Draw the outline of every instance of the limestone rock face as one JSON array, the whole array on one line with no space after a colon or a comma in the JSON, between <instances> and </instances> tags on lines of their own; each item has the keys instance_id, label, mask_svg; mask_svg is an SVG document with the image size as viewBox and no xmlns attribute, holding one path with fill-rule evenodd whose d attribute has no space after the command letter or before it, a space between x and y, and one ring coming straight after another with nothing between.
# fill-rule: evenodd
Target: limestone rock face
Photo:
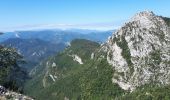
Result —
<instances>
[{"instance_id":1,"label":"limestone rock face","mask_svg":"<svg viewBox=\"0 0 170 100\"><path fill-rule=\"evenodd\" d=\"M25 96L21 94L14 92L10 91L6 89L2 86L0 86L0 100L35 100L27 96Z\"/></svg>"},{"instance_id":2,"label":"limestone rock face","mask_svg":"<svg viewBox=\"0 0 170 100\"><path fill-rule=\"evenodd\" d=\"M137 14L133 17L131 18L129 22L125 23L125 25L115 32L101 48L101 50L105 51L107 54L107 60L109 64L113 66L114 74L112 80L113 83L117 83L122 89L126 90L130 90L132 91L137 87L145 84L152 83L163 85L170 84L170 34L169 29L165 21L160 17L149 11L145 11Z\"/></svg>"}]
</instances>

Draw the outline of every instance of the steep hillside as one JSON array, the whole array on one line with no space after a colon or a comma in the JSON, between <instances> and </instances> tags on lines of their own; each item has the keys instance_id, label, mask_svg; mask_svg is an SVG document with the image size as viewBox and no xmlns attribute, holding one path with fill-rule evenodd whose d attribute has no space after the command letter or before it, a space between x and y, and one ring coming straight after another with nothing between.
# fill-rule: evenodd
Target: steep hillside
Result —
<instances>
[{"instance_id":1,"label":"steep hillside","mask_svg":"<svg viewBox=\"0 0 170 100\"><path fill-rule=\"evenodd\" d=\"M24 69L23 69L19 66L23 61L22 56L17 53L15 49L9 48L4 47L0 46L0 85L2 85L11 90L22 92L23 88L23 85L28 76L27 75L27 74Z\"/></svg>"},{"instance_id":2,"label":"steep hillside","mask_svg":"<svg viewBox=\"0 0 170 100\"><path fill-rule=\"evenodd\" d=\"M26 94L27 94L34 97L39 100L44 100L48 99L52 100L61 99L68 99L66 98L73 99L93 99L106 98L111 99L113 95L114 96L116 97L122 94L123 92L124 91L115 84L112 84L111 79L113 71L106 61L106 59L93 59L97 57L95 57L94 52L99 48L99 44L86 40L73 40L70 47L69 47L63 52L42 63L33 70L32 73L33 79L29 81L26 85L25 90Z\"/></svg>"},{"instance_id":3,"label":"steep hillside","mask_svg":"<svg viewBox=\"0 0 170 100\"><path fill-rule=\"evenodd\" d=\"M57 52L61 51L65 48L65 44L60 43L58 44L53 44L49 42L44 41L39 39L24 39L16 38L12 38L10 39L9 39L1 43L2 44L8 47L12 47L17 49L18 52L22 55L23 55L24 58L26 62L26 64L22 65L29 70L33 68L35 66L41 61L47 58L52 55L57 53Z\"/></svg>"}]
</instances>

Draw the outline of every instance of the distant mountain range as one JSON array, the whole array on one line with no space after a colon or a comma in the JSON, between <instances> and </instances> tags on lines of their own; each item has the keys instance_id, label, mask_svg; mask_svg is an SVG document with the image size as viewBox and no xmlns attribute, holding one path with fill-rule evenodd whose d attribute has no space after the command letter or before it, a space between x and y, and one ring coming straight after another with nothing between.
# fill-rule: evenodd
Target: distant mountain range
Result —
<instances>
[{"instance_id":1,"label":"distant mountain range","mask_svg":"<svg viewBox=\"0 0 170 100\"><path fill-rule=\"evenodd\" d=\"M1 42L2 42L10 38L14 38L29 39L40 39L44 41L47 41L53 43L67 43L74 39L80 38L81 39L86 39L98 42L100 42L100 43L105 41L108 37L112 35L113 31L101 31L85 30L77 29L74 29L70 30L50 30L34 31L22 31L8 32L2 35L1 34L0 41Z\"/></svg>"}]
</instances>

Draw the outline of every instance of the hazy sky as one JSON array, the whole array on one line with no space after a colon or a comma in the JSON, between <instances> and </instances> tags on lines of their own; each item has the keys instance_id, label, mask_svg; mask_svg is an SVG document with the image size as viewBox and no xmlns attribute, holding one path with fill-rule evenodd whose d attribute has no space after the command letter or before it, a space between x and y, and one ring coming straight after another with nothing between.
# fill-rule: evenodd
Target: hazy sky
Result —
<instances>
[{"instance_id":1,"label":"hazy sky","mask_svg":"<svg viewBox=\"0 0 170 100\"><path fill-rule=\"evenodd\" d=\"M120 25L123 22L128 19L136 13L145 10L150 10L155 12L156 14L165 16L170 17L170 0L0 0L0 31L9 30L22 29L20 28L26 29L33 28L60 27L58 28L66 27L70 28L71 27L76 27L80 28L84 27L88 28L97 27L104 27L113 28Z\"/></svg>"}]
</instances>

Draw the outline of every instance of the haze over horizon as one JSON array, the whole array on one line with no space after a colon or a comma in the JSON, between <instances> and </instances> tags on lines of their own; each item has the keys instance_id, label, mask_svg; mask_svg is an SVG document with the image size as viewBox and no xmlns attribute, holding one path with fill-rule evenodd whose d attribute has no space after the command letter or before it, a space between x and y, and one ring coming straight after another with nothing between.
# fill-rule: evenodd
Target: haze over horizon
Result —
<instances>
[{"instance_id":1,"label":"haze over horizon","mask_svg":"<svg viewBox=\"0 0 170 100\"><path fill-rule=\"evenodd\" d=\"M166 0L159 1L151 0L139 0L141 1L133 0L127 0L129 1L121 0L117 1L109 0L90 0L92 1L84 0L35 0L29 0L25 1L21 0L2 0L0 4L0 13L2 14L0 17L0 31L5 31L24 30L45 29L53 29L57 28L62 29L74 28L87 29L108 30L117 28L118 27L136 13L141 11L148 10L152 11L157 14L160 15L169 17L170 15L169 11L170 7L169 8L170 1Z\"/></svg>"}]
</instances>

